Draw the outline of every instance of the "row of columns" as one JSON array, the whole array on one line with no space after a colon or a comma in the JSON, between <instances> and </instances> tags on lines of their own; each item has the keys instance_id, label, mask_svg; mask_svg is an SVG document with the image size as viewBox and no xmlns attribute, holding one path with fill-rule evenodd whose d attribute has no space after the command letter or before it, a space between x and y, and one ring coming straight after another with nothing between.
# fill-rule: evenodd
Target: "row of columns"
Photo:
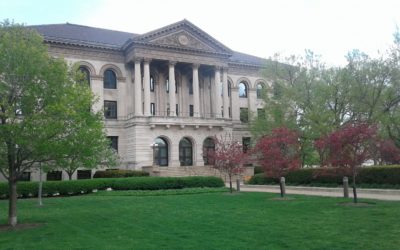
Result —
<instances>
[{"instance_id":1,"label":"row of columns","mask_svg":"<svg viewBox=\"0 0 400 250\"><path fill-rule=\"evenodd\" d=\"M143 78L144 100L144 108L142 113L142 101L141 94L141 60L137 58L134 62L134 76L135 106L135 116L150 116L150 64L151 60L145 58L143 62L144 74ZM214 80L215 78L215 97L214 112L217 118L229 118L229 108L228 87L227 70L224 68L222 75L222 83L221 80L221 68L217 67L216 66ZM176 62L169 61L169 93L168 97L169 101L169 116L176 116L176 101L175 90L176 86L175 79L175 68ZM193 83L193 113L194 117L200 117L199 71L198 71L200 64L192 64L193 75L192 79ZM221 105L221 83L222 87L223 105ZM223 110L221 110L221 106L223 106ZM221 111L224 113L222 117Z\"/></svg>"}]
</instances>

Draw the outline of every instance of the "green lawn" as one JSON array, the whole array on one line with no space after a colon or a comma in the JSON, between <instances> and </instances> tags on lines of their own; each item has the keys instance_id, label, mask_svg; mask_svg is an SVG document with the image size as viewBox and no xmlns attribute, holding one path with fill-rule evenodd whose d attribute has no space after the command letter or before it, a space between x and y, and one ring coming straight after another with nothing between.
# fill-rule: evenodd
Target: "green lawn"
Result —
<instances>
[{"instance_id":1,"label":"green lawn","mask_svg":"<svg viewBox=\"0 0 400 250\"><path fill-rule=\"evenodd\" d=\"M19 220L23 223L33 223L42 222L46 224L38 228L4 232L0 232L0 249L364 249L400 249L400 202L368 201L374 203L365 207L356 207L337 205L344 199L300 196L292 196L294 200L272 200L277 194L257 193L241 193L237 195L216 192L199 194L165 195L150 196L121 191L120 195L96 194L94 195L44 199L45 207L38 207L35 200L19 200ZM4 199L0 203L0 224L6 223L7 203Z\"/></svg>"}]
</instances>

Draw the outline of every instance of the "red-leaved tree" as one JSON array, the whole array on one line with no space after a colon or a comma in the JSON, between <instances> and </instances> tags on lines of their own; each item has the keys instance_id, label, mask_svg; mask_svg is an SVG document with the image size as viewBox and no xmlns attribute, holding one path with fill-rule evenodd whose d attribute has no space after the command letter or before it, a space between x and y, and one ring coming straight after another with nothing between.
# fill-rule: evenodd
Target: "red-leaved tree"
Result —
<instances>
[{"instance_id":1,"label":"red-leaved tree","mask_svg":"<svg viewBox=\"0 0 400 250\"><path fill-rule=\"evenodd\" d=\"M271 134L263 137L258 141L253 151L259 163L263 168L267 176L278 179L278 180L289 172L294 170L300 168L301 164L300 155L300 146L298 133L282 126L273 130ZM280 181L281 196L284 197L283 187Z\"/></svg>"},{"instance_id":2,"label":"red-leaved tree","mask_svg":"<svg viewBox=\"0 0 400 250\"><path fill-rule=\"evenodd\" d=\"M381 164L399 164L400 162L400 150L395 144L392 140L388 139L384 140L382 140L378 143L377 144L377 151L380 161Z\"/></svg>"},{"instance_id":3,"label":"red-leaved tree","mask_svg":"<svg viewBox=\"0 0 400 250\"><path fill-rule=\"evenodd\" d=\"M215 137L215 151L209 154L210 158L214 161L214 168L218 169L222 173L223 173L229 176L230 189L231 194L233 190L232 183L232 176L240 174L244 171L243 163L246 159L247 154L243 152L242 144L234 140L230 135L226 135L223 137Z\"/></svg>"},{"instance_id":4,"label":"red-leaved tree","mask_svg":"<svg viewBox=\"0 0 400 250\"><path fill-rule=\"evenodd\" d=\"M324 163L326 168L328 166L336 169L344 174L352 177L352 185L354 198L354 202L357 203L356 179L359 169L364 162L372 157L371 155L373 143L376 139L377 131L377 127L374 125L370 125L366 123L350 123L326 136L319 139L315 142L315 145L320 152L324 152Z\"/></svg>"}]
</instances>

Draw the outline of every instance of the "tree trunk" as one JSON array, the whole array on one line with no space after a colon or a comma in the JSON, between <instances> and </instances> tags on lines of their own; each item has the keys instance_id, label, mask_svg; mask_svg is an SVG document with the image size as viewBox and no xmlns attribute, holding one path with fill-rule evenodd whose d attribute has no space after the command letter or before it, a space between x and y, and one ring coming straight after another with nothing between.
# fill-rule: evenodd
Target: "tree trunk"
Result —
<instances>
[{"instance_id":1,"label":"tree trunk","mask_svg":"<svg viewBox=\"0 0 400 250\"><path fill-rule=\"evenodd\" d=\"M73 171L71 174L71 172L67 172L69 179L70 180L72 180Z\"/></svg>"},{"instance_id":2,"label":"tree trunk","mask_svg":"<svg viewBox=\"0 0 400 250\"><path fill-rule=\"evenodd\" d=\"M42 203L42 188L43 184L42 177L42 168L40 164L39 167L39 183L38 196L38 200L39 206L40 206L44 205Z\"/></svg>"},{"instance_id":3,"label":"tree trunk","mask_svg":"<svg viewBox=\"0 0 400 250\"><path fill-rule=\"evenodd\" d=\"M14 175L10 176L9 183L9 208L8 225L15 227L17 224L17 184L16 177Z\"/></svg>"},{"instance_id":4,"label":"tree trunk","mask_svg":"<svg viewBox=\"0 0 400 250\"><path fill-rule=\"evenodd\" d=\"M234 193L233 192L232 179L230 174L229 176L230 188L230 193Z\"/></svg>"},{"instance_id":5,"label":"tree trunk","mask_svg":"<svg viewBox=\"0 0 400 250\"><path fill-rule=\"evenodd\" d=\"M285 178L283 177L281 177L279 181L280 189L280 194L283 199L284 197L286 192L285 191Z\"/></svg>"},{"instance_id":6,"label":"tree trunk","mask_svg":"<svg viewBox=\"0 0 400 250\"><path fill-rule=\"evenodd\" d=\"M354 172L353 175L352 181L353 195L354 198L353 199L354 203L357 203L358 202L357 198L356 183L356 176Z\"/></svg>"}]
</instances>

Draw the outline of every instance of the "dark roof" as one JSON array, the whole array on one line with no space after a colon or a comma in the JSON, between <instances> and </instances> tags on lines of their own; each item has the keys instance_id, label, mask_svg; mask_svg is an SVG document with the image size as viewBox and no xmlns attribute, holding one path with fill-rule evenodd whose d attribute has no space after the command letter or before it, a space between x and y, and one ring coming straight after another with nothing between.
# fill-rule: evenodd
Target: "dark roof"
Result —
<instances>
[{"instance_id":1,"label":"dark roof","mask_svg":"<svg viewBox=\"0 0 400 250\"><path fill-rule=\"evenodd\" d=\"M125 32L103 29L67 23L65 24L56 24L42 25L28 26L34 29L44 36L46 40L65 42L79 43L86 45L98 45L108 47L121 47L129 39L138 35L136 34Z\"/></svg>"},{"instance_id":2,"label":"dark roof","mask_svg":"<svg viewBox=\"0 0 400 250\"><path fill-rule=\"evenodd\" d=\"M82 45L97 46L116 49L120 49L128 40L140 35L137 34L112 30L105 29L86 26L67 23L65 24L57 24L41 25L27 26L36 30L44 36L45 40L49 41L67 43ZM266 64L267 60L262 58L234 51L232 51L232 55L229 60L234 63L262 66Z\"/></svg>"},{"instance_id":3,"label":"dark roof","mask_svg":"<svg viewBox=\"0 0 400 250\"><path fill-rule=\"evenodd\" d=\"M246 64L256 65L265 66L268 61L267 59L262 58L239 52L234 51L232 56L230 58L231 61L235 63Z\"/></svg>"}]
</instances>

